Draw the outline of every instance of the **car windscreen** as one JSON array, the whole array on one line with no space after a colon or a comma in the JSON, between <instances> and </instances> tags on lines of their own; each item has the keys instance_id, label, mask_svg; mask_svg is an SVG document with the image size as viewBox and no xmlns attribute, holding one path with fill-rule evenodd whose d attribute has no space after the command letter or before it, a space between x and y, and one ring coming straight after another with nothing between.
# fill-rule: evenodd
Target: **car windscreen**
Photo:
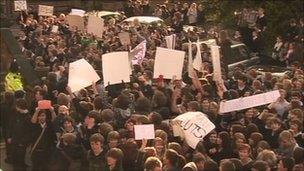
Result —
<instances>
[{"instance_id":1,"label":"car windscreen","mask_svg":"<svg viewBox=\"0 0 304 171\"><path fill-rule=\"evenodd\" d=\"M232 54L233 52L232 59L227 61L230 62L227 64L231 64L239 62L244 60L249 59L249 53L246 47L247 46L240 45L238 46L232 46Z\"/></svg>"}]
</instances>

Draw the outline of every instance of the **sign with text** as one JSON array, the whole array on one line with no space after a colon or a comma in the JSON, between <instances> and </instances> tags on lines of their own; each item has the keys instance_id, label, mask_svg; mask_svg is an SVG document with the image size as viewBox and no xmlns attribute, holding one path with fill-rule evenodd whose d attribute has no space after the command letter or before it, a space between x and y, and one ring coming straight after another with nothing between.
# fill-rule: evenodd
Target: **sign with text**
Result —
<instances>
[{"instance_id":1,"label":"sign with text","mask_svg":"<svg viewBox=\"0 0 304 171\"><path fill-rule=\"evenodd\" d=\"M226 113L234 111L241 110L249 108L263 105L271 103L276 101L280 96L279 90L275 90L270 92L259 94L247 97L244 97L236 99L226 101L222 101L220 104L220 108L219 113Z\"/></svg>"},{"instance_id":2,"label":"sign with text","mask_svg":"<svg viewBox=\"0 0 304 171\"><path fill-rule=\"evenodd\" d=\"M157 78L161 75L163 75L163 78L167 79L171 79L174 77L178 78L176 79L181 79L182 77L182 72L185 54L185 52L176 50L158 47L157 46L156 53L154 68L154 74L153 78Z\"/></svg>"},{"instance_id":3,"label":"sign with text","mask_svg":"<svg viewBox=\"0 0 304 171\"><path fill-rule=\"evenodd\" d=\"M215 128L215 125L208 119L206 115L200 112L188 112L181 115L180 115L173 119L173 130L174 136L179 136L186 141L189 146L194 149L195 149L198 143L210 132Z\"/></svg>"},{"instance_id":4,"label":"sign with text","mask_svg":"<svg viewBox=\"0 0 304 171\"><path fill-rule=\"evenodd\" d=\"M41 16L53 16L54 7L52 6L43 5L39 5L38 10L38 15Z\"/></svg>"},{"instance_id":5,"label":"sign with text","mask_svg":"<svg viewBox=\"0 0 304 171\"><path fill-rule=\"evenodd\" d=\"M103 78L105 86L114 84L118 84L124 82L130 82L130 79L131 71L129 59L128 52L111 52L113 53L109 53L102 55L102 60Z\"/></svg>"},{"instance_id":6,"label":"sign with text","mask_svg":"<svg viewBox=\"0 0 304 171\"><path fill-rule=\"evenodd\" d=\"M135 140L150 139L154 139L155 137L155 135L154 124L146 124L144 125L134 125L135 139Z\"/></svg>"},{"instance_id":7,"label":"sign with text","mask_svg":"<svg viewBox=\"0 0 304 171\"><path fill-rule=\"evenodd\" d=\"M102 38L103 33L104 29L104 21L103 19L93 15L89 15L88 23L87 28L87 32L92 34L100 38Z\"/></svg>"},{"instance_id":8,"label":"sign with text","mask_svg":"<svg viewBox=\"0 0 304 171\"><path fill-rule=\"evenodd\" d=\"M14 2L14 11L26 11L27 9L27 4L26 0L17 0L15 1Z\"/></svg>"},{"instance_id":9,"label":"sign with text","mask_svg":"<svg viewBox=\"0 0 304 171\"><path fill-rule=\"evenodd\" d=\"M81 60L78 60L69 64L69 73L68 84L71 88L72 92L78 91L81 90L81 89L89 86L92 85L92 82L96 82L101 79L100 78L92 66L84 59L79 59Z\"/></svg>"}]
</instances>

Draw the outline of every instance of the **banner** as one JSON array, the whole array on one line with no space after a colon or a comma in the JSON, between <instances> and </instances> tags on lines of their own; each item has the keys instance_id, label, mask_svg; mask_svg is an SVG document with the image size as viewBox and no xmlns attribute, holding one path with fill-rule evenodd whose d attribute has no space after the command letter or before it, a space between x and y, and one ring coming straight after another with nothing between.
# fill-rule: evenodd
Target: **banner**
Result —
<instances>
[{"instance_id":1,"label":"banner","mask_svg":"<svg viewBox=\"0 0 304 171\"><path fill-rule=\"evenodd\" d=\"M103 19L93 15L89 15L88 23L87 28L87 32L92 34L100 38L102 38L103 33L104 29L104 21Z\"/></svg>"},{"instance_id":2,"label":"banner","mask_svg":"<svg viewBox=\"0 0 304 171\"><path fill-rule=\"evenodd\" d=\"M103 76L104 84L105 86L109 85L118 84L124 82L130 82L130 78L131 72L128 54L128 52L111 52L113 53L109 53L102 55L102 60Z\"/></svg>"},{"instance_id":3,"label":"banner","mask_svg":"<svg viewBox=\"0 0 304 171\"><path fill-rule=\"evenodd\" d=\"M181 79L182 77L182 71L184 62L185 52L183 51L174 50L165 48L157 47L156 52L154 68L154 74L153 78L159 78L160 75L163 75L163 78L167 79L171 79L174 77L176 77L176 79Z\"/></svg>"},{"instance_id":4,"label":"banner","mask_svg":"<svg viewBox=\"0 0 304 171\"><path fill-rule=\"evenodd\" d=\"M226 101L222 101L220 104L220 108L219 113L226 113L234 111L241 110L249 108L263 105L271 103L276 101L280 96L279 90L274 90L276 91L266 92L268 93L259 94L247 97L244 97L236 99Z\"/></svg>"},{"instance_id":5,"label":"banner","mask_svg":"<svg viewBox=\"0 0 304 171\"><path fill-rule=\"evenodd\" d=\"M144 58L145 58L146 48L146 40L144 40L133 49L130 52L131 63L134 65L137 64L141 64Z\"/></svg>"},{"instance_id":6,"label":"banner","mask_svg":"<svg viewBox=\"0 0 304 171\"><path fill-rule=\"evenodd\" d=\"M130 38L130 34L127 32L122 32L118 34L120 41L122 45L130 45L131 43Z\"/></svg>"},{"instance_id":7,"label":"banner","mask_svg":"<svg viewBox=\"0 0 304 171\"><path fill-rule=\"evenodd\" d=\"M72 92L78 91L81 90L81 89L89 86L92 85L92 82L96 82L101 79L100 78L92 66L84 59L79 59L81 60L78 60L69 64L69 73L68 84L71 88Z\"/></svg>"},{"instance_id":8,"label":"banner","mask_svg":"<svg viewBox=\"0 0 304 171\"><path fill-rule=\"evenodd\" d=\"M68 14L67 19L69 26L69 30L74 31L77 29L77 30L84 31L84 20L81 16L75 15L69 15Z\"/></svg>"},{"instance_id":9,"label":"banner","mask_svg":"<svg viewBox=\"0 0 304 171\"><path fill-rule=\"evenodd\" d=\"M206 115L200 112L187 112L187 113L180 115L173 119L173 131L175 136L179 136L183 139L185 139L187 143L191 148L195 149L198 143L210 132L215 128L215 126L206 116Z\"/></svg>"},{"instance_id":10,"label":"banner","mask_svg":"<svg viewBox=\"0 0 304 171\"><path fill-rule=\"evenodd\" d=\"M26 0L17 0L15 1L14 2L14 11L26 11L27 9L27 4Z\"/></svg>"},{"instance_id":11,"label":"banner","mask_svg":"<svg viewBox=\"0 0 304 171\"><path fill-rule=\"evenodd\" d=\"M41 16L53 16L54 7L53 6L39 5L38 8L38 15Z\"/></svg>"},{"instance_id":12,"label":"banner","mask_svg":"<svg viewBox=\"0 0 304 171\"><path fill-rule=\"evenodd\" d=\"M144 125L134 125L135 140L139 140L146 139L146 140L150 139L154 139L155 137L155 135L154 124L146 124Z\"/></svg>"}]
</instances>

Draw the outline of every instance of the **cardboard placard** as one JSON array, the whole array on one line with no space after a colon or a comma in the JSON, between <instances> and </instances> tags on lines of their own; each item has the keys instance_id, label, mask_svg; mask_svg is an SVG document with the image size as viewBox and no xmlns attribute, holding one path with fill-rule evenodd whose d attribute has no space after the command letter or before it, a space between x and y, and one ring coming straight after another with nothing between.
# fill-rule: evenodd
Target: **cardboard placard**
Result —
<instances>
[{"instance_id":1,"label":"cardboard placard","mask_svg":"<svg viewBox=\"0 0 304 171\"><path fill-rule=\"evenodd\" d=\"M155 135L154 124L146 124L144 125L134 125L135 139L135 140L150 139L154 139L155 137Z\"/></svg>"},{"instance_id":2,"label":"cardboard placard","mask_svg":"<svg viewBox=\"0 0 304 171\"><path fill-rule=\"evenodd\" d=\"M38 101L38 108L41 109L50 109L52 107L51 102L50 100L42 100Z\"/></svg>"},{"instance_id":3,"label":"cardboard placard","mask_svg":"<svg viewBox=\"0 0 304 171\"><path fill-rule=\"evenodd\" d=\"M78 60L69 64L69 73L68 84L73 92L81 90L81 89L89 86L92 85L92 82L96 82L101 79L100 78L92 66L84 59L79 59L81 60Z\"/></svg>"},{"instance_id":4,"label":"cardboard placard","mask_svg":"<svg viewBox=\"0 0 304 171\"><path fill-rule=\"evenodd\" d=\"M41 16L53 16L54 7L52 6L43 5L39 5L38 10L38 15Z\"/></svg>"},{"instance_id":5,"label":"cardboard placard","mask_svg":"<svg viewBox=\"0 0 304 171\"><path fill-rule=\"evenodd\" d=\"M14 11L26 11L27 9L27 4L26 0L15 0L14 3Z\"/></svg>"}]
</instances>

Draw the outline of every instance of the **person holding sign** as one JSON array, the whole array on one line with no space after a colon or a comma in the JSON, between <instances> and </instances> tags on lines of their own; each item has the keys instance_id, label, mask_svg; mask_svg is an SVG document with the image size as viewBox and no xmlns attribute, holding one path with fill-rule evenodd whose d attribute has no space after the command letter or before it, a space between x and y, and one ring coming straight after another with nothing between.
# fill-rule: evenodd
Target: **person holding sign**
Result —
<instances>
[{"instance_id":1,"label":"person holding sign","mask_svg":"<svg viewBox=\"0 0 304 171\"><path fill-rule=\"evenodd\" d=\"M30 152L33 165L33 170L47 170L49 162L50 157L53 149L50 147L53 147L56 139L56 136L54 131L52 128L52 124L51 122L47 120L47 114L45 109L41 109L47 107L51 114L51 120L52 122L56 118L56 114L53 107L49 106L48 105L43 105L37 108L34 114L31 119L31 122L33 126L32 132L33 131L32 147Z\"/></svg>"}]
</instances>

